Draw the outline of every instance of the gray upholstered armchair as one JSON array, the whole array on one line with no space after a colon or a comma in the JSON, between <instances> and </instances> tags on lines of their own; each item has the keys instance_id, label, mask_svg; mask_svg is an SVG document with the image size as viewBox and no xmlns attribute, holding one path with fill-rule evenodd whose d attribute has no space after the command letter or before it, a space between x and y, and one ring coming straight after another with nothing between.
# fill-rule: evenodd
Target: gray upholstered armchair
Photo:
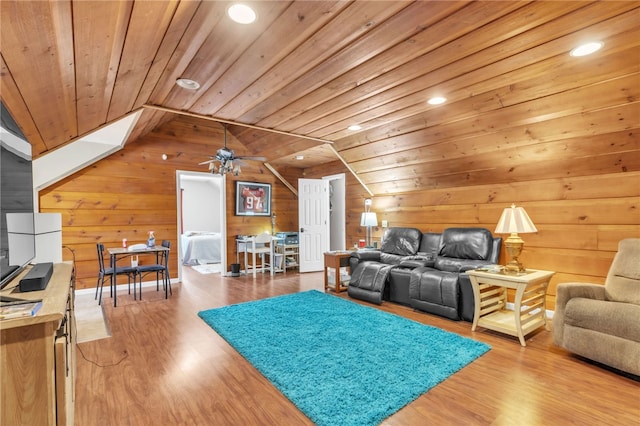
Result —
<instances>
[{"instance_id":1,"label":"gray upholstered armchair","mask_svg":"<svg viewBox=\"0 0 640 426\"><path fill-rule=\"evenodd\" d=\"M557 291L556 306L553 319L553 340L555 344L584 357L629 373L640 376L640 237L620 241L619 248L606 278L605 285L576 283L565 283L558 286Z\"/></svg>"}]
</instances>

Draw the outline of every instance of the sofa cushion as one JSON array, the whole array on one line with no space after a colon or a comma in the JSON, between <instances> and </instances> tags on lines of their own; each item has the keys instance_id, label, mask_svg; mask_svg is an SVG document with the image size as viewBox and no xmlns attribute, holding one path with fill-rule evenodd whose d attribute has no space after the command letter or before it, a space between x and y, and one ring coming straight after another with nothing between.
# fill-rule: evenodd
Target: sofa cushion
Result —
<instances>
[{"instance_id":1,"label":"sofa cushion","mask_svg":"<svg viewBox=\"0 0 640 426\"><path fill-rule=\"evenodd\" d=\"M441 233L424 233L422 236L421 241L418 252L421 253L437 254L439 252L441 243L442 235Z\"/></svg>"},{"instance_id":2,"label":"sofa cushion","mask_svg":"<svg viewBox=\"0 0 640 426\"><path fill-rule=\"evenodd\" d=\"M422 233L421 231L415 228L388 228L383 235L381 245L381 252L390 254L394 254L402 256L412 255L416 254L420 245Z\"/></svg>"},{"instance_id":3,"label":"sofa cushion","mask_svg":"<svg viewBox=\"0 0 640 426\"><path fill-rule=\"evenodd\" d=\"M442 239L442 246L438 255L446 257L462 259L485 260L489 259L492 249L493 238L489 230L482 228L448 228L443 232Z\"/></svg>"},{"instance_id":4,"label":"sofa cushion","mask_svg":"<svg viewBox=\"0 0 640 426\"><path fill-rule=\"evenodd\" d=\"M619 241L619 249L615 256L607 277L605 286L607 299L614 301L632 303L640 305L640 238L630 238Z\"/></svg>"},{"instance_id":5,"label":"sofa cushion","mask_svg":"<svg viewBox=\"0 0 640 426\"><path fill-rule=\"evenodd\" d=\"M569 300L566 304L564 318L564 324L567 325L595 331L608 335L612 335L637 342L640 342L640 323L637 318L640 318L640 305L618 302L597 300L577 297Z\"/></svg>"},{"instance_id":6,"label":"sofa cushion","mask_svg":"<svg viewBox=\"0 0 640 426\"><path fill-rule=\"evenodd\" d=\"M409 289L409 294L412 307L431 313L444 316L451 319L459 320L459 297L458 274L430 269L431 268L417 268L412 271Z\"/></svg>"}]
</instances>

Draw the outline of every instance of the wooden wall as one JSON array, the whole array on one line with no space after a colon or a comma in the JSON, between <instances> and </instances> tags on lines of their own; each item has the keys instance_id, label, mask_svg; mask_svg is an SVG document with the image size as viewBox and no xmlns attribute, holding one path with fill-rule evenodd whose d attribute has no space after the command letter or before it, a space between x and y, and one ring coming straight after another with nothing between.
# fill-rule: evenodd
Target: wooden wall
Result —
<instances>
[{"instance_id":1,"label":"wooden wall","mask_svg":"<svg viewBox=\"0 0 640 426\"><path fill-rule=\"evenodd\" d=\"M536 179L503 184L479 185L468 184L444 189L428 189L373 197L373 209L378 215L378 221L387 220L390 226L413 226L425 231L439 231L452 226L483 226L493 231L503 209L513 203L524 207L538 228L539 233L522 235L526 245L520 260L528 267L555 271L547 302L548 309L553 309L555 302L555 288L559 282L576 281L603 283L620 238L640 237L640 172L600 173L595 162L591 171L583 176ZM87 288L95 286L96 268L95 242L101 241L108 246L119 245L124 236L132 243L145 241L147 230L154 230L158 240L170 238L173 247L177 247L176 188L176 170L203 171L204 166L197 166L222 144L222 127L216 123L185 117L178 117L139 139L130 143L122 150L44 190L40 195L41 212L63 212L63 244L74 251L78 267L78 287ZM298 229L297 197L260 163L254 163L237 177L227 176L227 250L229 263L235 261L235 235L253 234L271 229L270 218L234 216L234 179L273 184L273 208L277 216L276 231L289 231ZM359 219L368 193L340 162L336 161L318 168L304 170L292 168L277 171L296 187L298 177L317 178L345 172L347 187L347 243L349 247L365 235L365 229L359 226ZM244 147L229 134L230 147L242 155ZM171 255L172 277L177 277L177 255ZM381 239L383 228L373 229L374 240ZM168 155L168 161L161 161L162 152ZM64 250L65 258L71 258L70 250ZM588 171L591 164L584 164L583 168Z\"/></svg>"},{"instance_id":2,"label":"wooden wall","mask_svg":"<svg viewBox=\"0 0 640 426\"><path fill-rule=\"evenodd\" d=\"M95 287L97 276L96 242L102 242L107 247L119 247L123 237L131 244L146 242L148 230L154 230L157 242L169 239L173 248L169 265L172 278L177 277L177 211L176 170L206 172L206 166L197 165L223 145L223 128L219 123L180 116L142 137L129 143L121 150L41 191L39 198L41 212L62 212L63 258L70 261L75 255L78 289ZM234 180L239 180L272 183L272 208L277 214L276 231L297 229L297 200L292 192L259 162L243 168L240 176L227 176L227 250L229 263L235 262L235 235L240 234L253 234L272 229L270 217L254 217L234 216ZM278 171L295 183L301 170L293 168ZM228 145L241 155L244 148L229 133ZM121 276L119 283L125 283L127 278ZM168 157L165 162L161 157L164 152Z\"/></svg>"},{"instance_id":3,"label":"wooden wall","mask_svg":"<svg viewBox=\"0 0 640 426\"><path fill-rule=\"evenodd\" d=\"M378 221L387 220L390 227L415 227L424 231L440 232L449 227L485 227L493 232L503 209L514 203L525 208L539 232L535 234L522 234L525 246L520 259L526 267L556 271L548 291L547 309L554 310L557 283L573 281L603 283L619 242L623 238L640 237L640 172L596 174L581 177L532 180L507 184L458 186L454 188L422 190L391 195L378 195L373 198L372 210L377 213ZM365 236L365 229L359 226L359 218L364 206L364 199L370 195L350 174L347 180L347 245L352 246L354 242ZM332 167L324 167L320 170L305 169L306 177L314 178L339 172L343 165L335 162ZM373 229L373 241L379 241L384 231L381 226ZM508 260L503 246L500 264Z\"/></svg>"}]
</instances>

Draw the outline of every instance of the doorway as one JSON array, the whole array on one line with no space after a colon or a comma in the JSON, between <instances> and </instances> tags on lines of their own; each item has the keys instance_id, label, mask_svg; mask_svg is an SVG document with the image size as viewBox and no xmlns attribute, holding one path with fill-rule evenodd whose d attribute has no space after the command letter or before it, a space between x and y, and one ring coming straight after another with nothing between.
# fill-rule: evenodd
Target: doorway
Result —
<instances>
[{"instance_id":1,"label":"doorway","mask_svg":"<svg viewBox=\"0 0 640 426\"><path fill-rule=\"evenodd\" d=\"M227 257L226 248L226 183L225 176L197 172L177 171L177 208L178 276L182 281L183 267L187 266L197 268L205 269L209 271L219 270L222 275L226 274Z\"/></svg>"}]
</instances>

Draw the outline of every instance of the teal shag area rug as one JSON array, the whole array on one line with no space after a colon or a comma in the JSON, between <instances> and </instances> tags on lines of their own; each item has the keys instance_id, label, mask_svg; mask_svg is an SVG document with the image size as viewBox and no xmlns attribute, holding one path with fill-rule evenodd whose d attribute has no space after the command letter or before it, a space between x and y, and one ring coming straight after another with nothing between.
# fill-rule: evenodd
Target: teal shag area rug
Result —
<instances>
[{"instance_id":1,"label":"teal shag area rug","mask_svg":"<svg viewBox=\"0 0 640 426\"><path fill-rule=\"evenodd\" d=\"M489 350L490 346L486 344L315 290L303 292L202 311L197 314L252 364L317 425L376 425Z\"/></svg>"}]
</instances>

